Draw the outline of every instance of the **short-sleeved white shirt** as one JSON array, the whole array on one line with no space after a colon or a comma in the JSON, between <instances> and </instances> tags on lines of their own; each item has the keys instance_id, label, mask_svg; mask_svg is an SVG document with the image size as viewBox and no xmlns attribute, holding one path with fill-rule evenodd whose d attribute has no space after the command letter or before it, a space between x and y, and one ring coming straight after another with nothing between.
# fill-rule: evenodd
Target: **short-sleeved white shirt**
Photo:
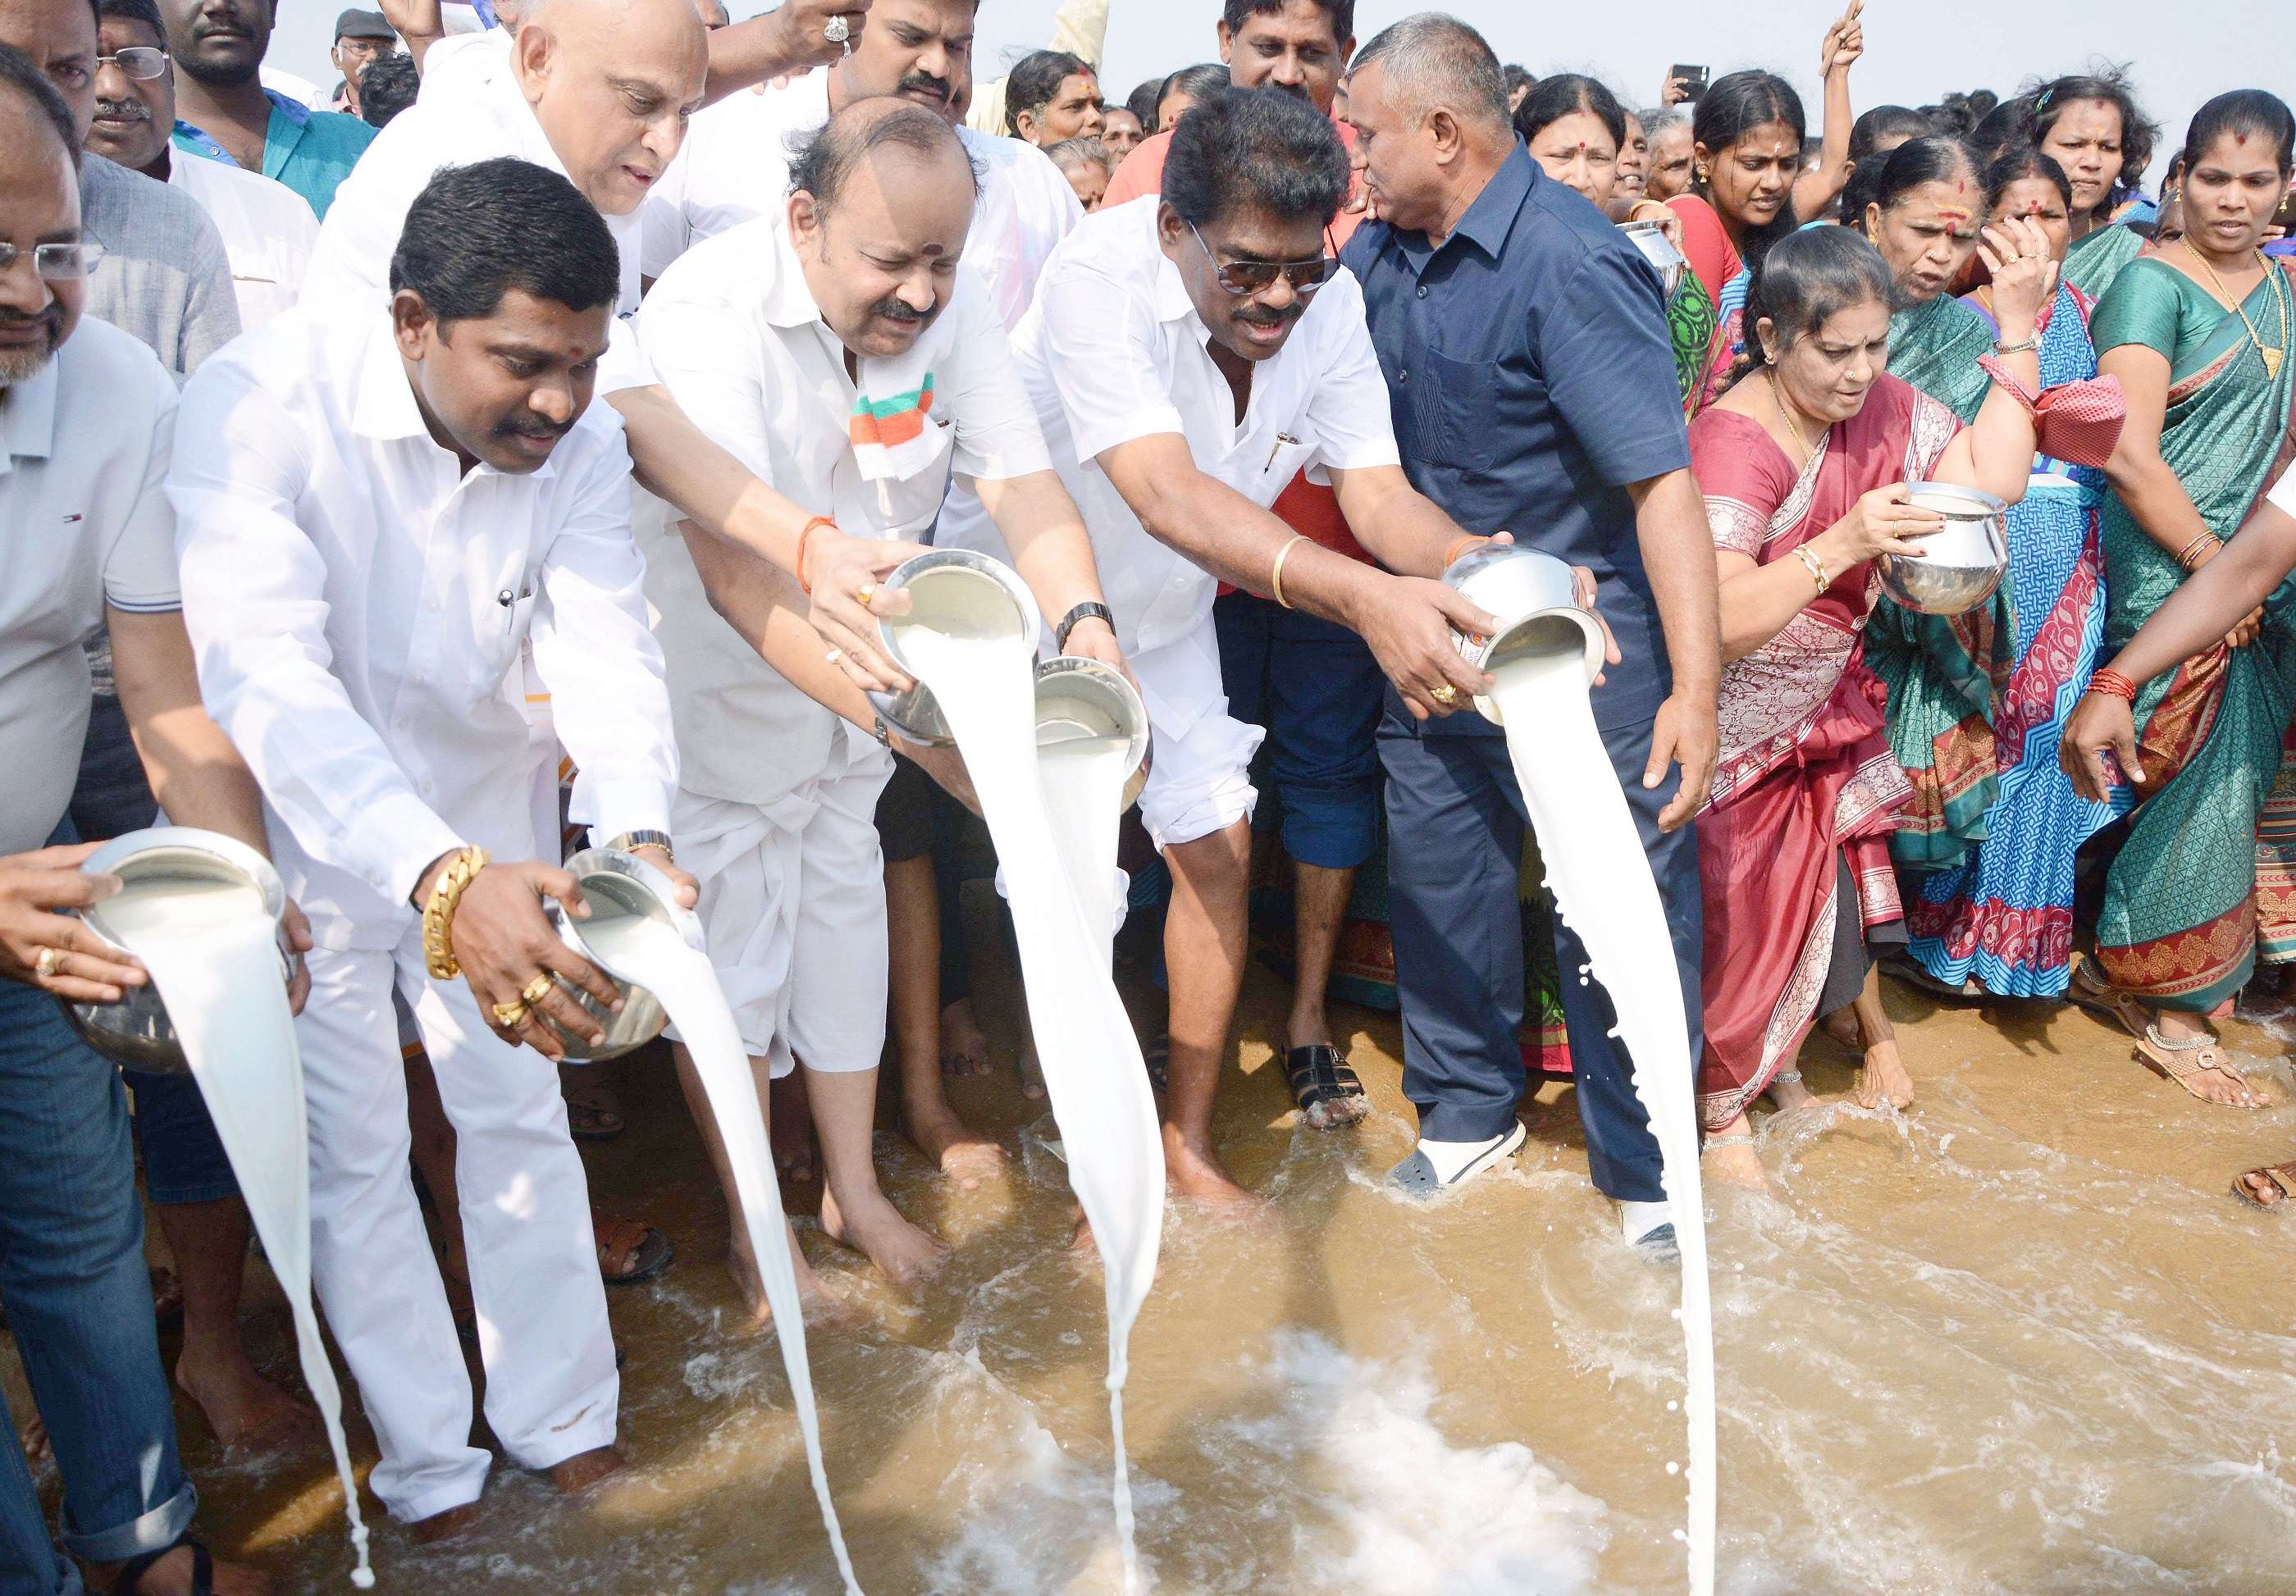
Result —
<instances>
[{"instance_id":1,"label":"short-sleeved white shirt","mask_svg":"<svg viewBox=\"0 0 2296 1596\"><path fill-rule=\"evenodd\" d=\"M169 167L168 184L196 199L218 229L228 258L242 331L252 331L295 304L318 238L319 223L308 201L285 184L237 167L189 154L169 144L165 147Z\"/></svg>"},{"instance_id":2,"label":"short-sleeved white shirt","mask_svg":"<svg viewBox=\"0 0 2296 1596\"><path fill-rule=\"evenodd\" d=\"M864 359L859 387L847 375L845 347L822 320L789 239L784 213L749 221L687 251L656 283L637 319L640 340L662 384L695 424L758 478L808 511L832 516L849 535L923 541L937 516L952 478L1004 479L1048 470L1052 464L984 283L961 263L949 302L902 365L930 370L934 397L928 418L939 446L904 479L869 481L860 473L849 425L859 394L890 397L872 383L877 363ZM668 666L685 790L718 799L763 803L786 793L821 765L840 723L766 665L751 645L711 610L672 516L660 539L646 543L647 585Z\"/></svg>"},{"instance_id":3,"label":"short-sleeved white shirt","mask_svg":"<svg viewBox=\"0 0 2296 1596\"><path fill-rule=\"evenodd\" d=\"M78 772L90 701L90 671L83 643L103 625L105 606L136 613L180 609L172 513L163 491L177 406L176 383L146 346L104 322L84 316L53 360L30 381L0 387L0 856L43 847L67 807Z\"/></svg>"},{"instance_id":4,"label":"short-sleeved white shirt","mask_svg":"<svg viewBox=\"0 0 2296 1596\"><path fill-rule=\"evenodd\" d=\"M642 207L644 276L658 278L685 249L762 215L782 211L790 189L792 143L824 127L830 117L828 71L823 69L777 89L734 94L693 117L679 154ZM993 137L960 126L957 132L980 176L980 192L964 258L985 276L1004 325L1010 329L1026 308L1044 262L1085 214L1065 177L1043 152L1020 140Z\"/></svg>"},{"instance_id":5,"label":"short-sleeved white shirt","mask_svg":"<svg viewBox=\"0 0 2296 1596\"><path fill-rule=\"evenodd\" d=\"M1359 286L1342 270L1314 297L1278 355L1256 365L1244 417L1237 425L1232 390L1209 354L1210 333L1157 236L1158 196L1087 217L1047 263L1032 307L1013 335L1015 356L1054 459L1087 523L1103 590L1128 653L1151 652L1209 626L1216 578L1148 533L1095 462L1100 454L1124 442L1166 432L1185 437L1195 466L1264 508L1305 468L1365 469L1398 463L1388 392L1367 329ZM940 541L972 541L963 526Z\"/></svg>"}]
</instances>

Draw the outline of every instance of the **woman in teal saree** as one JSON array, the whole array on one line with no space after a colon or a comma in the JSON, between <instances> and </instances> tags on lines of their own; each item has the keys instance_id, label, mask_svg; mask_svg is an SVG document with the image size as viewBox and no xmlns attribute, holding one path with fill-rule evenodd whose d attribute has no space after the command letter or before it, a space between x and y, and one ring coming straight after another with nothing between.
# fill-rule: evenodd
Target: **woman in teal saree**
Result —
<instances>
[{"instance_id":1,"label":"woman in teal saree","mask_svg":"<svg viewBox=\"0 0 2296 1596\"><path fill-rule=\"evenodd\" d=\"M2071 187L2070 239L2062 279L2095 299L2101 298L2120 272L2146 249L2147 240L2131 224L2150 220L2152 213L2136 186L2150 165L2161 130L2146 119L2120 73L2077 74L2055 79L2024 97L2023 135L2065 169Z\"/></svg>"},{"instance_id":2,"label":"woman in teal saree","mask_svg":"<svg viewBox=\"0 0 2296 1596\"><path fill-rule=\"evenodd\" d=\"M2108 592L2106 648L2118 651L2188 575L2211 561L2250 514L2286 449L2296 369L2296 277L2258 248L2288 181L2296 124L2284 103L2259 90L2212 99L2195 118L2185 143L2185 237L2122 271L2091 323L2103 372L2118 378L2128 396L2128 420L2107 473L2114 491L2101 520ZM2205 1101L2252 1109L2264 1101L2231 1067L2208 1021L2226 1010L2259 962L2296 962L2296 904L2282 808L2292 789L2282 777L2284 739L2296 702L2296 589L2286 584L2219 643L2169 672L2133 686L2145 782L2120 795L2135 809L2109 867L2095 937L2102 981L2083 968L2073 993L2130 1028L2141 1059Z\"/></svg>"}]
</instances>

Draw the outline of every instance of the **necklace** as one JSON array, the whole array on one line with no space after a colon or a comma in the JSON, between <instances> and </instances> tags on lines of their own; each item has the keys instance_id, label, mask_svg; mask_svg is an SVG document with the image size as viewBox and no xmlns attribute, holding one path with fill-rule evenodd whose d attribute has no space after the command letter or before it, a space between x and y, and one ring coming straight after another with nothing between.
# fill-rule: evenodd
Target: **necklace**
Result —
<instances>
[{"instance_id":1,"label":"necklace","mask_svg":"<svg viewBox=\"0 0 2296 1596\"><path fill-rule=\"evenodd\" d=\"M2280 318L2280 341L2278 347L2266 346L2241 301L2234 299L2214 267L2186 238L2184 241L2188 253L2202 268L2210 279L2217 297L2234 312L2240 318L2264 365L2267 377L2276 379L2284 361L2291 335L2291 307L2283 285L2273 282L2273 297ZM2268 282L2278 274L2259 249L2254 254Z\"/></svg>"},{"instance_id":2,"label":"necklace","mask_svg":"<svg viewBox=\"0 0 2296 1596\"><path fill-rule=\"evenodd\" d=\"M1792 411L1784 399L1774 369L1766 367L1765 372L1773 397L1773 400L1800 453L1800 457L1796 462L1798 471L1805 468L1816 451L1808 442Z\"/></svg>"}]
</instances>

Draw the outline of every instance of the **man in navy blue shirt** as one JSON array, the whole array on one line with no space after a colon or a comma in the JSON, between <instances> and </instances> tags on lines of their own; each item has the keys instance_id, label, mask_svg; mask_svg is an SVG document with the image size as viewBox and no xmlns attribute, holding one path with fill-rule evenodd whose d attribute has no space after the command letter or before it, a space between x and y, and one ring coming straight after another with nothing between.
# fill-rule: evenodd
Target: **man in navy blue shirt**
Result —
<instances>
[{"instance_id":1,"label":"man in navy blue shirt","mask_svg":"<svg viewBox=\"0 0 2296 1596\"><path fill-rule=\"evenodd\" d=\"M1716 697L1720 665L1714 560L1702 500L1693 483L1657 277L1634 248L1587 200L1540 173L1512 131L1502 68L1478 33L1456 19L1424 13L1386 30L1357 57L1348 110L1379 222L1360 228L1343 257L1361 282L1409 480L1470 531L1500 532L1591 571L1622 659L1595 694L1595 716L1640 829L1669 921L1697 1058L1700 1047L1700 891L1692 817L1703 801L1717 746ZM1527 815L1502 735L1478 715L1420 723L1390 703L1380 733L1391 835L1392 929L1405 1027L1406 1091L1420 1109L1421 1146L1395 1173L1406 1189L1438 1189L1497 1163L1523 1140L1516 1109L1526 1080L1516 1039L1525 1008L1517 868ZM1578 1096L1595 1185L1623 1204L1629 1240L1669 1241L1656 1146L1609 1031L1615 1021L1600 987L1562 981ZM1565 973L1587 962L1576 934L1558 925L1557 954Z\"/></svg>"}]
</instances>

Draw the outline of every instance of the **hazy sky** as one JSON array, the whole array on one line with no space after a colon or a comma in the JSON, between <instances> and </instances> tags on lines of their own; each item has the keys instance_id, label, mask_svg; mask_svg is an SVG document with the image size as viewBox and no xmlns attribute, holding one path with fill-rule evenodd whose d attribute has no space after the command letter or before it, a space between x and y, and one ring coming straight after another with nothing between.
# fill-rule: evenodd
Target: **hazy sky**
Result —
<instances>
[{"instance_id":1,"label":"hazy sky","mask_svg":"<svg viewBox=\"0 0 2296 1596\"><path fill-rule=\"evenodd\" d=\"M2258 86L2296 99L2296 0L2216 0L2187 6L2125 0L1868 0L1864 18L1867 53L1851 75L1854 105L1931 101L1948 90L1986 86L2005 94L2024 78L2076 70L2095 56L2130 62L2144 103L2177 139L2192 111L2213 93ZM1630 104L1652 100L1665 69L1676 61L1710 65L1715 73L1758 65L1783 72L1800 88L1817 120L1816 52L1840 0L1760 0L1737 6L1710 0L1654 0L1603 5L1527 4L1524 0L1456 0L1451 9L1483 30L1501 56L1540 74L1574 70L1599 75ZM1106 93L1119 99L1137 82L1196 61L1216 59L1217 0L1114 0L1104 74ZM1059 0L981 0L977 70L987 78L1045 39ZM339 6L329 0L278 0L281 16L272 59L290 70L333 82L324 54ZM1358 0L1357 31L1362 39L1422 6L1408 0ZM736 17L770 9L754 0L732 0ZM2178 20L2204 19L2205 27L2177 26Z\"/></svg>"}]
</instances>

